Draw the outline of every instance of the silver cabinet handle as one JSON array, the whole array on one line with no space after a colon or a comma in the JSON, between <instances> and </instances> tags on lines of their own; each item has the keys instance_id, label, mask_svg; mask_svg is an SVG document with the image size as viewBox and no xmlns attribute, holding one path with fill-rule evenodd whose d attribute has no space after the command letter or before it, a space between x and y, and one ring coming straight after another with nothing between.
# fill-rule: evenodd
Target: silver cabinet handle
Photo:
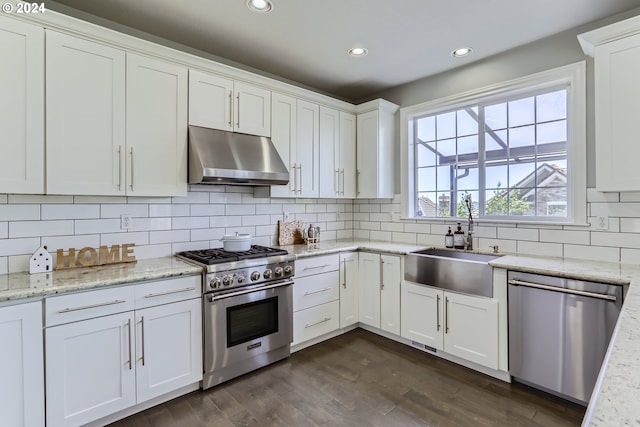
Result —
<instances>
[{"instance_id":1,"label":"silver cabinet handle","mask_svg":"<svg viewBox=\"0 0 640 427\"><path fill-rule=\"evenodd\" d=\"M617 297L612 295L601 294L592 292L563 288L552 286L529 282L513 279L508 281L508 285L521 286L552 291L569 294L582 296L606 300L613 301L613 302L617 301Z\"/></svg>"},{"instance_id":2,"label":"silver cabinet handle","mask_svg":"<svg viewBox=\"0 0 640 427\"><path fill-rule=\"evenodd\" d=\"M236 117L237 121L236 125L238 129L240 125L240 93L238 93L237 96L237 106Z\"/></svg>"},{"instance_id":3,"label":"silver cabinet handle","mask_svg":"<svg viewBox=\"0 0 640 427\"><path fill-rule=\"evenodd\" d=\"M340 192L343 196L344 194L344 189L345 185L344 176L344 170L343 168L340 172L341 180Z\"/></svg>"},{"instance_id":4,"label":"silver cabinet handle","mask_svg":"<svg viewBox=\"0 0 640 427\"><path fill-rule=\"evenodd\" d=\"M229 119L228 123L230 130L232 127L232 122L233 110L232 95L232 91L229 91L229 96L228 94L229 100Z\"/></svg>"},{"instance_id":5,"label":"silver cabinet handle","mask_svg":"<svg viewBox=\"0 0 640 427\"><path fill-rule=\"evenodd\" d=\"M248 294L254 292L262 291L281 287L290 286L294 284L293 280L287 280L287 281L270 285L259 287L241 291L224 293L216 294L208 294L208 303L214 303L220 300L232 297Z\"/></svg>"},{"instance_id":6,"label":"silver cabinet handle","mask_svg":"<svg viewBox=\"0 0 640 427\"><path fill-rule=\"evenodd\" d=\"M305 267L303 271L312 270L322 268L328 267L331 265L329 264L325 264L316 266L309 267Z\"/></svg>"},{"instance_id":7,"label":"silver cabinet handle","mask_svg":"<svg viewBox=\"0 0 640 427\"><path fill-rule=\"evenodd\" d=\"M118 155L118 190L121 191L121 184L122 178L121 180L122 168L122 155L121 150L122 148L120 144L117 151Z\"/></svg>"},{"instance_id":8,"label":"silver cabinet handle","mask_svg":"<svg viewBox=\"0 0 640 427\"><path fill-rule=\"evenodd\" d=\"M347 286L347 271L346 264L347 260L345 258L343 261L342 259L343 265L343 281L342 285L345 290Z\"/></svg>"},{"instance_id":9,"label":"silver cabinet handle","mask_svg":"<svg viewBox=\"0 0 640 427\"><path fill-rule=\"evenodd\" d=\"M437 331L439 331L441 327L440 320L440 295L437 295L436 308L436 315Z\"/></svg>"},{"instance_id":10,"label":"silver cabinet handle","mask_svg":"<svg viewBox=\"0 0 640 427\"><path fill-rule=\"evenodd\" d=\"M449 301L448 297L445 297L445 333L448 333L449 331L448 312L449 311L448 308Z\"/></svg>"},{"instance_id":11,"label":"silver cabinet handle","mask_svg":"<svg viewBox=\"0 0 640 427\"><path fill-rule=\"evenodd\" d=\"M339 182L340 178L339 177L339 169L337 169L333 172L335 172L334 181L334 192L335 194L339 194L340 185Z\"/></svg>"},{"instance_id":12,"label":"silver cabinet handle","mask_svg":"<svg viewBox=\"0 0 640 427\"><path fill-rule=\"evenodd\" d=\"M131 319L128 319L127 323L128 333L128 359L129 369L132 370L132 342Z\"/></svg>"},{"instance_id":13,"label":"silver cabinet handle","mask_svg":"<svg viewBox=\"0 0 640 427\"><path fill-rule=\"evenodd\" d=\"M324 323L331 320L331 318L330 317L326 317L322 319L322 320L308 324L305 325L305 329L308 328Z\"/></svg>"},{"instance_id":14,"label":"silver cabinet handle","mask_svg":"<svg viewBox=\"0 0 640 427\"><path fill-rule=\"evenodd\" d=\"M384 290L384 286L383 267L384 261L381 257L380 262L380 264L379 268L380 272L380 289L383 290Z\"/></svg>"},{"instance_id":15,"label":"silver cabinet handle","mask_svg":"<svg viewBox=\"0 0 640 427\"><path fill-rule=\"evenodd\" d=\"M130 159L131 178L130 187L131 191L133 191L134 185L134 156L133 147L131 147L130 150Z\"/></svg>"},{"instance_id":16,"label":"silver cabinet handle","mask_svg":"<svg viewBox=\"0 0 640 427\"><path fill-rule=\"evenodd\" d=\"M190 288L186 288L177 290L164 291L166 292L153 293L145 295L144 298L151 298L163 296L178 293L186 292L195 290L195 288L193 287L188 287Z\"/></svg>"},{"instance_id":17,"label":"silver cabinet handle","mask_svg":"<svg viewBox=\"0 0 640 427\"><path fill-rule=\"evenodd\" d=\"M302 164L299 164L298 169L300 177L299 180L299 192L302 193L303 185L303 180L302 182L303 177L302 170Z\"/></svg>"},{"instance_id":18,"label":"silver cabinet handle","mask_svg":"<svg viewBox=\"0 0 640 427\"><path fill-rule=\"evenodd\" d=\"M360 194L359 182L360 180L360 170L357 170L356 175L356 194Z\"/></svg>"},{"instance_id":19,"label":"silver cabinet handle","mask_svg":"<svg viewBox=\"0 0 640 427\"><path fill-rule=\"evenodd\" d=\"M124 303L127 301L125 300L113 300L115 301L108 302L89 305L77 307L70 308L66 308L57 312L61 314L78 311L95 308L106 306L119 304Z\"/></svg>"},{"instance_id":20,"label":"silver cabinet handle","mask_svg":"<svg viewBox=\"0 0 640 427\"><path fill-rule=\"evenodd\" d=\"M308 292L310 291L305 292L304 295L305 296L314 295L312 294L322 293L328 291L332 289L331 287L327 287L319 290Z\"/></svg>"},{"instance_id":21,"label":"silver cabinet handle","mask_svg":"<svg viewBox=\"0 0 640 427\"><path fill-rule=\"evenodd\" d=\"M141 350L142 348L141 354L141 358L142 366L146 365L145 364L145 333L144 320L144 316L141 316Z\"/></svg>"},{"instance_id":22,"label":"silver cabinet handle","mask_svg":"<svg viewBox=\"0 0 640 427\"><path fill-rule=\"evenodd\" d=\"M291 191L295 192L297 189L297 172L296 174L297 165L294 163L291 167L293 170L293 179L290 179L290 191ZM293 190L291 187L291 183L293 183Z\"/></svg>"}]
</instances>

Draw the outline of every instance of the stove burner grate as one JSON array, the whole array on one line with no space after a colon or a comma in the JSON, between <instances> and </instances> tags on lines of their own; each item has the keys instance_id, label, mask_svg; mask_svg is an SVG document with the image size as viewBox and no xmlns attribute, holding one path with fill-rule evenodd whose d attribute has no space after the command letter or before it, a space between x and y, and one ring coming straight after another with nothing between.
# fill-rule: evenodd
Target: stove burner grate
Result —
<instances>
[{"instance_id":1,"label":"stove burner grate","mask_svg":"<svg viewBox=\"0 0 640 427\"><path fill-rule=\"evenodd\" d=\"M269 256L286 255L289 253L285 250L257 245L252 245L248 251L235 252L225 251L221 248L215 248L200 250L196 250L180 252L177 255L187 258L205 265L211 265L220 263L236 261L248 259L264 258Z\"/></svg>"}]
</instances>

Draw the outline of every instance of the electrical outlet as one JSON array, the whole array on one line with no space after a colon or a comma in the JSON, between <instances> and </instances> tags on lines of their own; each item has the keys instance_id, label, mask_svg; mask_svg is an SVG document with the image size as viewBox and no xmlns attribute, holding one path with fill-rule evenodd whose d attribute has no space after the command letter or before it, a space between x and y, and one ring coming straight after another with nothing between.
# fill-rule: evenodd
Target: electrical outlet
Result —
<instances>
[{"instance_id":1,"label":"electrical outlet","mask_svg":"<svg viewBox=\"0 0 640 427\"><path fill-rule=\"evenodd\" d=\"M283 217L283 221L288 222L292 221L293 217L293 214L289 212L284 212Z\"/></svg>"},{"instance_id":2,"label":"electrical outlet","mask_svg":"<svg viewBox=\"0 0 640 427\"><path fill-rule=\"evenodd\" d=\"M132 220L132 216L128 214L122 214L121 217L121 229L129 229L133 227Z\"/></svg>"},{"instance_id":3,"label":"electrical outlet","mask_svg":"<svg viewBox=\"0 0 640 427\"><path fill-rule=\"evenodd\" d=\"M596 219L596 227L597 229L608 230L609 228L609 217L607 216L597 216Z\"/></svg>"}]
</instances>

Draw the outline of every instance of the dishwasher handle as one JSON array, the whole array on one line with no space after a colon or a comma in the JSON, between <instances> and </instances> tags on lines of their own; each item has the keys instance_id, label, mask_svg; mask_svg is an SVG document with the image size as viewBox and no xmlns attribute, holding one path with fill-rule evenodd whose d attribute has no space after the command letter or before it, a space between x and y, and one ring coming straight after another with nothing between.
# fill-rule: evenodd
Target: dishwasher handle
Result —
<instances>
[{"instance_id":1,"label":"dishwasher handle","mask_svg":"<svg viewBox=\"0 0 640 427\"><path fill-rule=\"evenodd\" d=\"M541 284L515 279L512 279L508 281L508 285L521 286L552 291L569 294L582 296L606 300L617 302L617 296L590 292L577 290Z\"/></svg>"}]
</instances>

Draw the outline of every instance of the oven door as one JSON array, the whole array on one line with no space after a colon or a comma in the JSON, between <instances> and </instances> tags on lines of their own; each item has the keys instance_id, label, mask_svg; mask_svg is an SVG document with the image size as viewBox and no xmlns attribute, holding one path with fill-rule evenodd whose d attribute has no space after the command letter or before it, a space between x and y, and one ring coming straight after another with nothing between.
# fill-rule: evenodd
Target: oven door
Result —
<instances>
[{"instance_id":1,"label":"oven door","mask_svg":"<svg viewBox=\"0 0 640 427\"><path fill-rule=\"evenodd\" d=\"M269 353L278 350L278 355L287 354L283 357L289 356L289 350L293 337L292 312L292 289L293 281L289 280L254 289L248 289L219 294L204 294L204 370L205 378L202 388L206 388L265 365L281 358L270 360Z\"/></svg>"}]
</instances>

